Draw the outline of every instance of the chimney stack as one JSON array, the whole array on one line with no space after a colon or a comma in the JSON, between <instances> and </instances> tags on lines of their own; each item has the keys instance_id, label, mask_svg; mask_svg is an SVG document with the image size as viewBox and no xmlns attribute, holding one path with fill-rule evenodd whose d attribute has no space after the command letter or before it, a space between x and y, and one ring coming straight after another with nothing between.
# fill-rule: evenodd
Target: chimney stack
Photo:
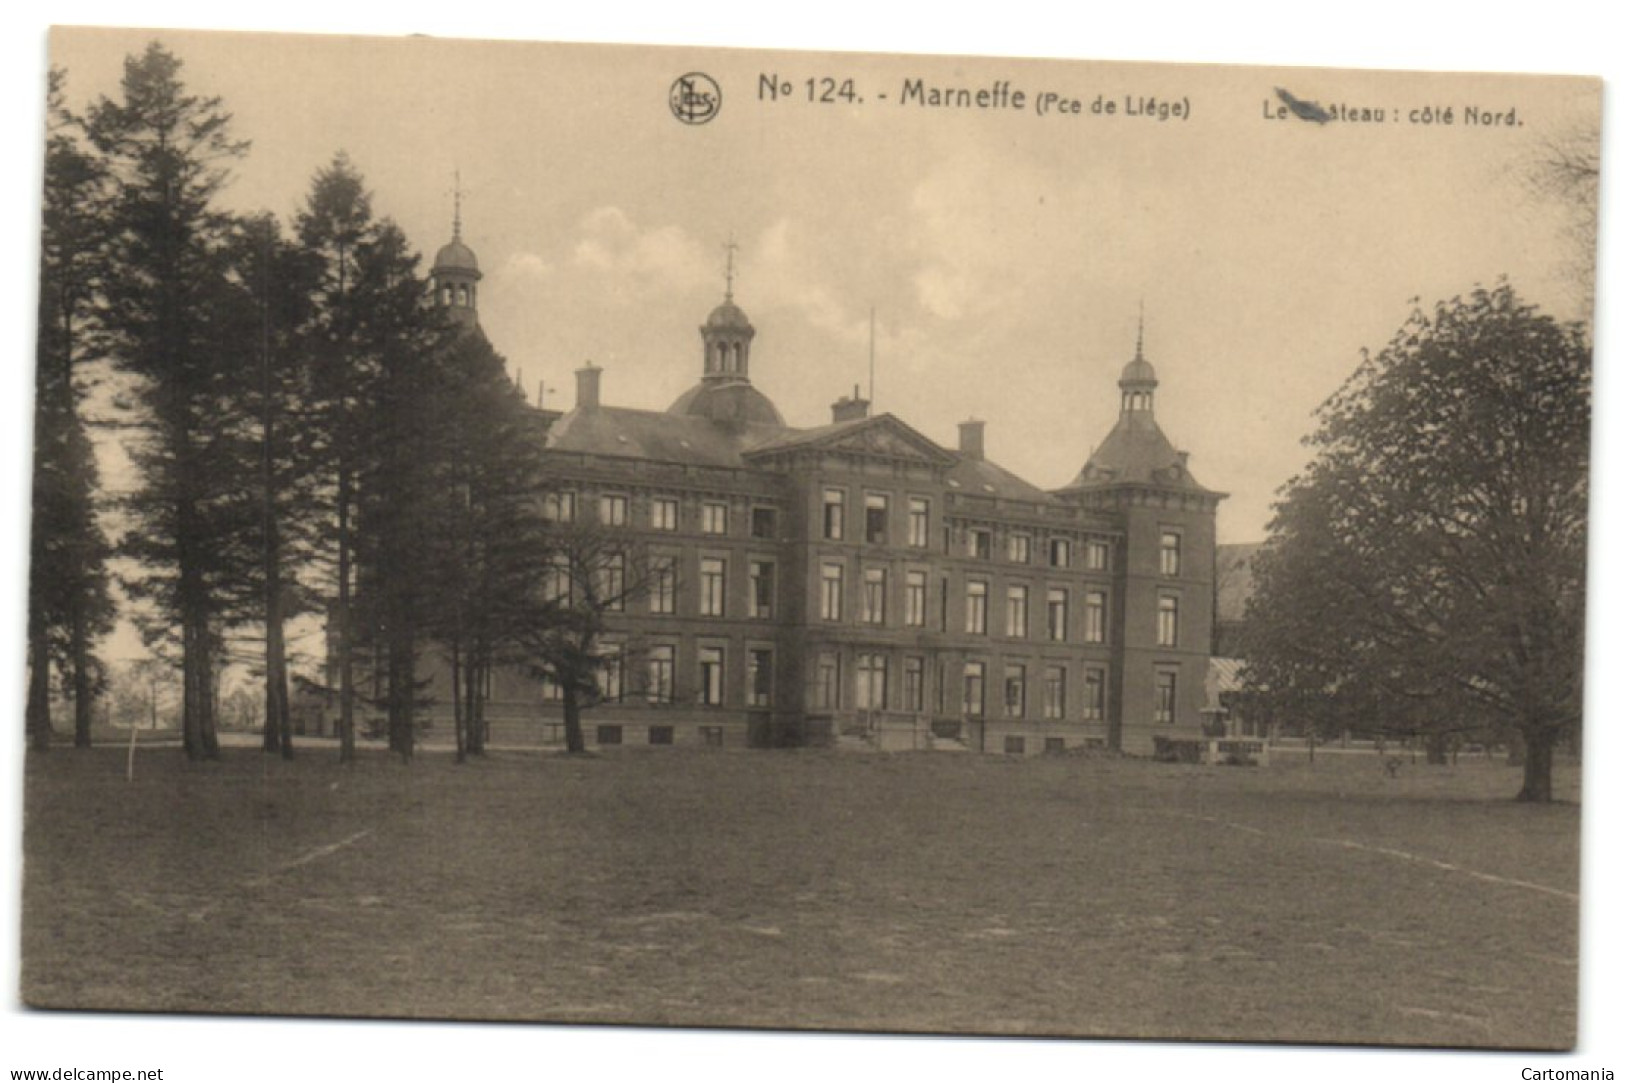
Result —
<instances>
[{"instance_id":1,"label":"chimney stack","mask_svg":"<svg viewBox=\"0 0 1625 1083\"><path fill-rule=\"evenodd\" d=\"M973 418L959 423L959 452L969 459L980 460L984 458L984 421Z\"/></svg>"},{"instance_id":2,"label":"chimney stack","mask_svg":"<svg viewBox=\"0 0 1625 1083\"><path fill-rule=\"evenodd\" d=\"M843 397L832 404L832 418L835 423L866 418L869 414L870 401L862 398L858 386L855 384L851 398Z\"/></svg>"},{"instance_id":3,"label":"chimney stack","mask_svg":"<svg viewBox=\"0 0 1625 1083\"><path fill-rule=\"evenodd\" d=\"M600 379L602 371L589 360L575 373L577 380L577 400L576 405L578 409L597 409L600 403Z\"/></svg>"}]
</instances>

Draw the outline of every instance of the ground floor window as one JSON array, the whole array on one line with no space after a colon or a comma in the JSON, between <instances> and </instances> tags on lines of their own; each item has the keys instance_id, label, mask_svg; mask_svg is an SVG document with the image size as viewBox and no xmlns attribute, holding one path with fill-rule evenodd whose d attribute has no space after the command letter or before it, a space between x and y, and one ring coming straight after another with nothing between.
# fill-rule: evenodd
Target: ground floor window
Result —
<instances>
[{"instance_id":1,"label":"ground floor window","mask_svg":"<svg viewBox=\"0 0 1625 1083\"><path fill-rule=\"evenodd\" d=\"M596 729L596 743L600 745L620 745L622 741L622 727L618 725L599 725Z\"/></svg>"},{"instance_id":2,"label":"ground floor window","mask_svg":"<svg viewBox=\"0 0 1625 1083\"><path fill-rule=\"evenodd\" d=\"M964 667L963 714L972 717L982 717L985 712L985 687L986 675L984 662L967 662Z\"/></svg>"},{"instance_id":3,"label":"ground floor window","mask_svg":"<svg viewBox=\"0 0 1625 1083\"><path fill-rule=\"evenodd\" d=\"M723 727L713 725L699 727L702 743L707 747L722 747L724 742L723 735Z\"/></svg>"},{"instance_id":4,"label":"ground floor window","mask_svg":"<svg viewBox=\"0 0 1625 1083\"><path fill-rule=\"evenodd\" d=\"M1175 721L1176 707L1177 675L1171 671L1159 671L1156 676L1156 701L1155 722L1169 725Z\"/></svg>"},{"instance_id":5,"label":"ground floor window","mask_svg":"<svg viewBox=\"0 0 1625 1083\"><path fill-rule=\"evenodd\" d=\"M822 652L818 655L815 673L814 704L816 708L828 710L838 709L840 705L840 656L834 652Z\"/></svg>"},{"instance_id":6,"label":"ground floor window","mask_svg":"<svg viewBox=\"0 0 1625 1083\"><path fill-rule=\"evenodd\" d=\"M1066 685L1066 672L1064 666L1046 666L1044 674L1044 700L1043 711L1045 719L1056 720L1061 719L1065 717Z\"/></svg>"},{"instance_id":7,"label":"ground floor window","mask_svg":"<svg viewBox=\"0 0 1625 1083\"><path fill-rule=\"evenodd\" d=\"M1004 753L1010 755L1025 755L1025 738L1021 736L1006 736L1004 739Z\"/></svg>"},{"instance_id":8,"label":"ground floor window","mask_svg":"<svg viewBox=\"0 0 1625 1083\"><path fill-rule=\"evenodd\" d=\"M672 745L674 740L674 727L667 725L656 725L648 727L648 744L653 745Z\"/></svg>"},{"instance_id":9,"label":"ground floor window","mask_svg":"<svg viewBox=\"0 0 1625 1083\"><path fill-rule=\"evenodd\" d=\"M1084 674L1082 714L1085 720L1101 720L1104 716L1105 688L1105 672L1099 669L1087 669Z\"/></svg>"},{"instance_id":10,"label":"ground floor window","mask_svg":"<svg viewBox=\"0 0 1625 1083\"><path fill-rule=\"evenodd\" d=\"M764 649L751 649L748 654L747 691L750 706L765 707L771 705L772 675L772 651Z\"/></svg>"},{"instance_id":11,"label":"ground floor window","mask_svg":"<svg viewBox=\"0 0 1625 1083\"><path fill-rule=\"evenodd\" d=\"M916 713L924 712L924 659L919 657L905 657L903 665L903 710Z\"/></svg>"},{"instance_id":12,"label":"ground floor window","mask_svg":"<svg viewBox=\"0 0 1625 1083\"><path fill-rule=\"evenodd\" d=\"M1056 737L1045 737L1043 750L1046 755L1057 755L1064 754L1066 746L1064 738Z\"/></svg>"},{"instance_id":13,"label":"ground floor window","mask_svg":"<svg viewBox=\"0 0 1625 1083\"><path fill-rule=\"evenodd\" d=\"M721 648L711 648L701 647L699 651L700 701L701 705L720 706L723 702L723 652Z\"/></svg>"},{"instance_id":14,"label":"ground floor window","mask_svg":"<svg viewBox=\"0 0 1625 1083\"><path fill-rule=\"evenodd\" d=\"M646 694L650 703L672 703L675 663L675 648L669 645L658 645L649 649Z\"/></svg>"},{"instance_id":15,"label":"ground floor window","mask_svg":"<svg viewBox=\"0 0 1625 1083\"><path fill-rule=\"evenodd\" d=\"M1019 664L1007 664L1005 670L1005 704L1009 718L1022 718L1026 716L1026 666Z\"/></svg>"},{"instance_id":16,"label":"ground floor window","mask_svg":"<svg viewBox=\"0 0 1625 1083\"><path fill-rule=\"evenodd\" d=\"M887 660L883 654L863 652L857 655L856 670L855 707L860 710L885 710L887 705Z\"/></svg>"}]
</instances>

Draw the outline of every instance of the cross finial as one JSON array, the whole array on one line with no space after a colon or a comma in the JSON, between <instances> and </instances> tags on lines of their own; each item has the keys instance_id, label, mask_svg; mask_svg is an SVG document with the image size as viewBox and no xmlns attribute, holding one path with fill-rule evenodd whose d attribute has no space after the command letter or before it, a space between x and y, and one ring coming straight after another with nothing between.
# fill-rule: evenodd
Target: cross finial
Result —
<instances>
[{"instance_id":1,"label":"cross finial","mask_svg":"<svg viewBox=\"0 0 1625 1083\"><path fill-rule=\"evenodd\" d=\"M1139 315L1135 359L1138 360L1143 360L1144 306L1143 297L1139 303Z\"/></svg>"},{"instance_id":2,"label":"cross finial","mask_svg":"<svg viewBox=\"0 0 1625 1083\"><path fill-rule=\"evenodd\" d=\"M454 169L454 208L453 241L460 241L461 219L461 205L462 191L460 181L460 169Z\"/></svg>"},{"instance_id":3,"label":"cross finial","mask_svg":"<svg viewBox=\"0 0 1625 1083\"><path fill-rule=\"evenodd\" d=\"M735 254L738 248L731 230L728 241L724 247L727 255L725 300L731 302L733 298L733 285L735 274Z\"/></svg>"}]
</instances>

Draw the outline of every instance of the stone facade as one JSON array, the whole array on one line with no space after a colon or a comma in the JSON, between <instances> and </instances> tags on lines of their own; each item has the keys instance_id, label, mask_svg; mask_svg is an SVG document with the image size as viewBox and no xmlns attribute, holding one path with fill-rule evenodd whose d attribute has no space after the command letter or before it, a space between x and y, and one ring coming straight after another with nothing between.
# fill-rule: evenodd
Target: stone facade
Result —
<instances>
[{"instance_id":1,"label":"stone facade","mask_svg":"<svg viewBox=\"0 0 1625 1083\"><path fill-rule=\"evenodd\" d=\"M1046 493L986 458L982 422L965 422L956 448L940 446L891 413L874 416L857 393L834 404L828 425L791 428L749 377L755 328L729 294L700 328L700 381L664 412L613 407L602 402L600 369L578 371L575 408L547 419L545 455L559 484L557 514L608 526L675 570L672 591L654 590L616 615L607 644L624 654L604 701L583 715L589 743L769 746L832 744L1033 754L1095 746L1149 754L1155 737L1199 734L1213 620L1216 493L1200 486L1154 421L1155 372L1139 350L1122 372L1120 421L1070 485ZM493 745L561 742L560 704L546 685L513 669L493 674L487 713ZM436 260L436 296L473 316L474 255L457 239ZM450 726L449 681L430 656L430 724Z\"/></svg>"}]
</instances>

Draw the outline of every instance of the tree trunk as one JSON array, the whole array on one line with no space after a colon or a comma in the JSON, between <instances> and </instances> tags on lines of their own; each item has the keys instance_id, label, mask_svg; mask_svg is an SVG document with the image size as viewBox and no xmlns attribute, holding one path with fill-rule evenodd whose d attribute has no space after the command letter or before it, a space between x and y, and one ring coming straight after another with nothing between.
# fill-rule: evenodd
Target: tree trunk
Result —
<instances>
[{"instance_id":1,"label":"tree trunk","mask_svg":"<svg viewBox=\"0 0 1625 1083\"><path fill-rule=\"evenodd\" d=\"M1448 763L1448 743L1445 735L1437 733L1429 733L1426 738L1426 762L1431 765L1442 765Z\"/></svg>"},{"instance_id":2,"label":"tree trunk","mask_svg":"<svg viewBox=\"0 0 1625 1083\"><path fill-rule=\"evenodd\" d=\"M573 682L565 681L563 691L563 716L567 753L578 754L585 752L585 746L579 702Z\"/></svg>"},{"instance_id":3,"label":"tree trunk","mask_svg":"<svg viewBox=\"0 0 1625 1083\"><path fill-rule=\"evenodd\" d=\"M351 546L349 522L350 508L350 478L348 468L339 469L337 503L338 551L338 605L337 622L340 711L339 726L341 763L349 764L355 761L354 681L353 676L353 644L350 583L351 577Z\"/></svg>"},{"instance_id":4,"label":"tree trunk","mask_svg":"<svg viewBox=\"0 0 1625 1083\"><path fill-rule=\"evenodd\" d=\"M450 645L451 657L452 691L451 695L454 711L455 763L464 764L467 758L466 741L466 712L462 694L463 683L462 676L462 656L459 639L454 637Z\"/></svg>"},{"instance_id":5,"label":"tree trunk","mask_svg":"<svg viewBox=\"0 0 1625 1083\"><path fill-rule=\"evenodd\" d=\"M1525 746L1523 785L1516 799L1521 802L1548 803L1552 801L1552 780L1553 752L1558 734L1556 729L1542 726L1524 730Z\"/></svg>"},{"instance_id":6,"label":"tree trunk","mask_svg":"<svg viewBox=\"0 0 1625 1083\"><path fill-rule=\"evenodd\" d=\"M89 600L81 594L75 598L72 620L71 643L71 659L74 702L74 744L76 748L91 748L94 699L91 686L91 659L85 607Z\"/></svg>"},{"instance_id":7,"label":"tree trunk","mask_svg":"<svg viewBox=\"0 0 1625 1083\"><path fill-rule=\"evenodd\" d=\"M50 713L50 667L49 644L43 616L36 611L41 601L36 597L33 601L29 617L29 642L28 649L29 681L25 717L30 749L39 752L49 751L52 733Z\"/></svg>"}]
</instances>

